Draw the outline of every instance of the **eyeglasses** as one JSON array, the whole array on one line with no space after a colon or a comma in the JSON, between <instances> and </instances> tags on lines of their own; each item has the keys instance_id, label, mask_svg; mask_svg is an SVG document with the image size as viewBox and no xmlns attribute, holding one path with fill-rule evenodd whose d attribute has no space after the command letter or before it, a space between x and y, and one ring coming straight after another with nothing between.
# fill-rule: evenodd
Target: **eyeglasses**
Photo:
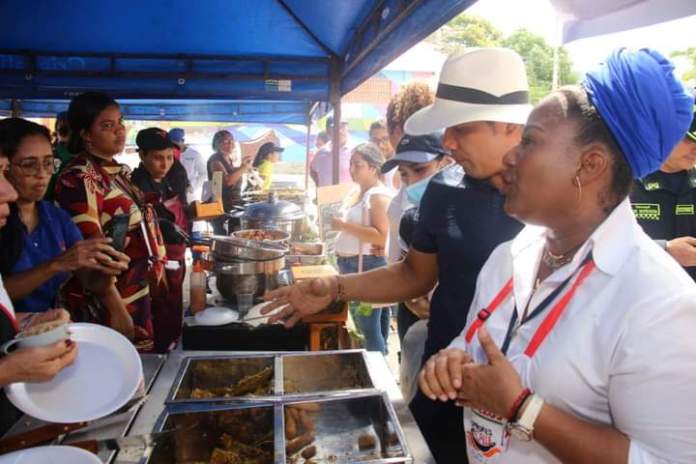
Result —
<instances>
[{"instance_id":1,"label":"eyeglasses","mask_svg":"<svg viewBox=\"0 0 696 464\"><path fill-rule=\"evenodd\" d=\"M61 164L60 159L52 158L41 161L34 159L25 159L17 163L10 163L14 166L18 167L25 175L34 176L38 176L42 170L52 175L58 172Z\"/></svg>"}]
</instances>

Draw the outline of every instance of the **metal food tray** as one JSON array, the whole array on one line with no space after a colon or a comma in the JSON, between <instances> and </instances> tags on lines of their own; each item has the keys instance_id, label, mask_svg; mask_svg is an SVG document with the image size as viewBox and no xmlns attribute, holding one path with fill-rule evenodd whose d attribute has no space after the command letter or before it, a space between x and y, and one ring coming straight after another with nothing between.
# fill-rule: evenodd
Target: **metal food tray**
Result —
<instances>
[{"instance_id":1,"label":"metal food tray","mask_svg":"<svg viewBox=\"0 0 696 464\"><path fill-rule=\"evenodd\" d=\"M307 243L291 242L288 255L286 257L286 262L291 265L320 265L325 263L327 259L325 244L320 242L312 243ZM313 248L316 253L296 252L299 250L293 248L293 246L302 248L303 247L308 250Z\"/></svg>"},{"instance_id":2,"label":"metal food tray","mask_svg":"<svg viewBox=\"0 0 696 464\"><path fill-rule=\"evenodd\" d=\"M167 464L201 462L209 462L214 449L220 446L220 439L225 430L220 424L224 415L250 412L259 413L263 416L261 422L268 421L264 426L266 433L262 434L267 440L263 440L267 445L272 442L272 457L263 464L279 463L284 461L282 435L276 432L282 425L282 409L280 405L261 404L253 405L213 405L209 403L187 411L171 412L165 409L157 420L153 431L174 430L179 430L161 440L152 448L147 449L140 463L147 464ZM229 435L241 441L240 433L234 433L230 431Z\"/></svg>"},{"instance_id":3,"label":"metal food tray","mask_svg":"<svg viewBox=\"0 0 696 464\"><path fill-rule=\"evenodd\" d=\"M272 404L243 405L237 404L200 406L194 410L176 412L165 410L155 424L154 432L176 428L186 429L188 443L198 444L199 450L202 442L211 454L222 431L199 426L187 429L187 424L197 421L212 423L206 417L232 411L273 409L273 455L275 464L301 464L305 463L340 464L356 463L373 464L414 463L414 461L395 413L386 393L372 391L345 397L322 398L312 400L288 401ZM286 446L291 441L286 438L285 409L309 404L318 405L318 412L311 413L314 429L314 440L291 455L286 452ZM176 437L172 436L147 453L144 462L150 464L175 463L174 450L180 445L180 451L187 446L176 443ZM370 436L372 446L365 449L359 447L360 436ZM313 446L317 452L310 460L302 457L302 451ZM206 463L209 456L199 455L200 460Z\"/></svg>"},{"instance_id":4,"label":"metal food tray","mask_svg":"<svg viewBox=\"0 0 696 464\"><path fill-rule=\"evenodd\" d=\"M374 384L367 367L366 354L365 350L342 350L336 351L282 353L270 353L266 355L252 355L192 356L184 359L165 401L168 406L175 407L181 405L216 402L233 402L252 403L317 397L345 395L374 389ZM223 396L208 398L190 398L194 386L205 388L210 386L200 384L200 379L194 379L194 371L196 364L201 362L220 363L220 370L226 369L226 365L232 367L238 364L250 367L256 366L257 371L272 364L271 391L267 394L259 395ZM234 384L240 380L240 375L231 375L227 377L217 374L223 381L229 379L229 384ZM244 375L254 374L254 369L244 371ZM219 383L211 387L220 387L225 386Z\"/></svg>"},{"instance_id":5,"label":"metal food tray","mask_svg":"<svg viewBox=\"0 0 696 464\"><path fill-rule=\"evenodd\" d=\"M184 358L167 397L165 403L169 405L220 402L260 402L274 398L279 383L282 384L276 367L278 363L275 355L242 355L208 356L193 356ZM191 398L194 388L222 388L236 385L243 377L257 373L269 368L273 371L267 382L270 391L265 394L253 394L247 393L240 395L219 396L200 398ZM204 363L215 366L209 370L210 376L206 379L206 373L196 369Z\"/></svg>"}]
</instances>

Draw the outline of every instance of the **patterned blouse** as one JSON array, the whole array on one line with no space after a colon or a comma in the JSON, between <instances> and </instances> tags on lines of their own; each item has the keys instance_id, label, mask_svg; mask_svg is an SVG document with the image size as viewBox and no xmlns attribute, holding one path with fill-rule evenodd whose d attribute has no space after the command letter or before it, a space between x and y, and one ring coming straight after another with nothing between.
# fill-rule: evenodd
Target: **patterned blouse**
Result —
<instances>
[{"instance_id":1,"label":"patterned blouse","mask_svg":"<svg viewBox=\"0 0 696 464\"><path fill-rule=\"evenodd\" d=\"M161 249L154 250L143 234L143 210L147 216L151 211L139 208L141 192L130 183L130 174L127 166L83 153L71 160L62 171L55 188L54 197L57 203L71 214L73 219L85 238L103 235L103 228L115 214L126 214L130 215L128 236L130 240L124 252L131 258L128 270L119 276L116 284L135 325L135 345L142 353L153 349L153 333L149 282L152 275L150 255L164 255ZM108 325L108 314L74 278L65 293L66 305L73 315L74 320L88 321Z\"/></svg>"}]
</instances>

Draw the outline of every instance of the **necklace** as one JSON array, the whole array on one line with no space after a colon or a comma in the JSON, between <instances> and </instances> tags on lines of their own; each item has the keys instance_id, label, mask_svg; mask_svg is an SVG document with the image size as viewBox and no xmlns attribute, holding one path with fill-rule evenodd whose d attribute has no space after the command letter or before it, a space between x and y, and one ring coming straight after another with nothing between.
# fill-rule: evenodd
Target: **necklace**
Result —
<instances>
[{"instance_id":1,"label":"necklace","mask_svg":"<svg viewBox=\"0 0 696 464\"><path fill-rule=\"evenodd\" d=\"M569 263L572 259L576 250L572 250L569 252L564 254L556 255L552 253L545 247L543 251L542 258L543 263L551 269L555 270Z\"/></svg>"}]
</instances>

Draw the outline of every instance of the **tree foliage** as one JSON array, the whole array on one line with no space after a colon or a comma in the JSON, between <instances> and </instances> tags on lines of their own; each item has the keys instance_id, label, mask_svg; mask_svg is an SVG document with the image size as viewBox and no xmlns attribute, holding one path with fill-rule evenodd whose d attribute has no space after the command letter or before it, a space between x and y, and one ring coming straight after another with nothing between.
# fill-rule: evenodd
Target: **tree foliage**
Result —
<instances>
[{"instance_id":1,"label":"tree foliage","mask_svg":"<svg viewBox=\"0 0 696 464\"><path fill-rule=\"evenodd\" d=\"M462 13L453 19L428 39L441 51L448 54L456 53L468 47L493 47L497 46L511 48L521 55L526 63L532 102L537 102L552 90L554 48L544 38L525 29L519 29L506 37L486 19L466 13ZM577 75L572 71L572 62L566 50L562 46L559 50L559 83L563 85L576 83L578 79Z\"/></svg>"},{"instance_id":2,"label":"tree foliage","mask_svg":"<svg viewBox=\"0 0 696 464\"><path fill-rule=\"evenodd\" d=\"M683 58L687 62L689 69L684 72L681 77L685 82L688 82L695 86L696 86L696 47L690 47L686 49L678 51L672 53L671 56L675 58Z\"/></svg>"}]
</instances>

